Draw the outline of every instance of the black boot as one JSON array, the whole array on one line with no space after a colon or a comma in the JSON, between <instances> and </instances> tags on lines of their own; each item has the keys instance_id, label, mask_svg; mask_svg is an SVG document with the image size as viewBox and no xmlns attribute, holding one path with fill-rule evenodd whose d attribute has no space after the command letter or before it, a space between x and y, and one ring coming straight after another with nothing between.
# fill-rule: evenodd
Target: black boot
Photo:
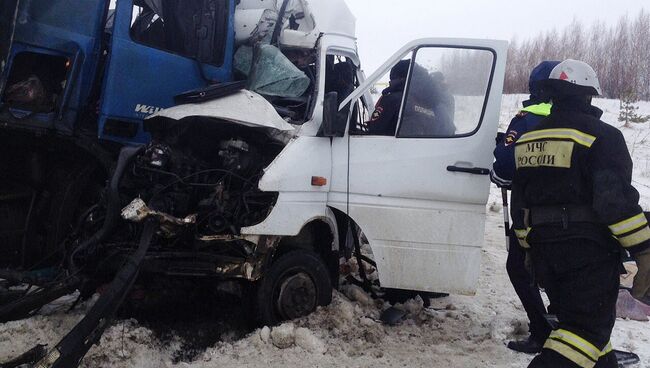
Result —
<instances>
[{"instance_id":1,"label":"black boot","mask_svg":"<svg viewBox=\"0 0 650 368\"><path fill-rule=\"evenodd\" d=\"M507 346L510 349L518 352L530 354L536 354L541 352L544 345L531 337L527 338L529 339L524 340L514 341L510 341Z\"/></svg>"}]
</instances>

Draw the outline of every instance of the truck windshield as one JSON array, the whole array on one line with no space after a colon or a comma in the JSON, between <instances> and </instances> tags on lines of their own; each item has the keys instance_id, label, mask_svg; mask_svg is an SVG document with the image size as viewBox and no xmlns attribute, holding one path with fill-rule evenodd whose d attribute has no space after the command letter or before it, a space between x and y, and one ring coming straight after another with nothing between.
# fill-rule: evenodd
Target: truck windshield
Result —
<instances>
[{"instance_id":1,"label":"truck windshield","mask_svg":"<svg viewBox=\"0 0 650 368\"><path fill-rule=\"evenodd\" d=\"M105 0L58 0L52 1L28 0L26 1L21 1L18 18L19 23L22 24L29 22L34 22L62 29L67 29L77 33L93 37L97 30L97 25L100 20L93 16L105 3ZM78 16L81 14L85 16Z\"/></svg>"},{"instance_id":2,"label":"truck windshield","mask_svg":"<svg viewBox=\"0 0 650 368\"><path fill-rule=\"evenodd\" d=\"M200 59L211 64L219 65L223 63L228 21L228 0L138 0L134 2L132 23L130 32L133 40L149 46L165 50L187 57Z\"/></svg>"},{"instance_id":3,"label":"truck windshield","mask_svg":"<svg viewBox=\"0 0 650 368\"><path fill-rule=\"evenodd\" d=\"M0 1L0 73L4 68L5 60L8 54L10 44L13 31L13 21L17 3L17 0L6 0L4 1ZM1 82L0 83L0 90L1 88Z\"/></svg>"}]
</instances>

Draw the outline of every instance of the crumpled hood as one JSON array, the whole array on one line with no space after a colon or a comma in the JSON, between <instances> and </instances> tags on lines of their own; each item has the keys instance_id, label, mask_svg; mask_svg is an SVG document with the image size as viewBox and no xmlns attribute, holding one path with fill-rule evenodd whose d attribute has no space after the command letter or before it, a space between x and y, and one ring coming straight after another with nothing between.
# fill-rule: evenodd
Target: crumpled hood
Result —
<instances>
[{"instance_id":1,"label":"crumpled hood","mask_svg":"<svg viewBox=\"0 0 650 368\"><path fill-rule=\"evenodd\" d=\"M174 120L180 120L191 117L206 117L224 120L230 122L254 128L271 128L292 135L295 133L294 127L281 118L272 105L260 95L254 92L246 90L241 90L231 95L198 104L187 104L178 106L163 110L151 116L147 120L159 118L166 118Z\"/></svg>"}]
</instances>

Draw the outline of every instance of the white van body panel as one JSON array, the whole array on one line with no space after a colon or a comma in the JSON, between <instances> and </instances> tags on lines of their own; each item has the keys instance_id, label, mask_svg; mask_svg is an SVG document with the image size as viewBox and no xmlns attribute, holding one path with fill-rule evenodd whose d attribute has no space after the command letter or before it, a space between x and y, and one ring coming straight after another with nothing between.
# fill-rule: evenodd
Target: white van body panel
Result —
<instances>
[{"instance_id":1,"label":"white van body panel","mask_svg":"<svg viewBox=\"0 0 650 368\"><path fill-rule=\"evenodd\" d=\"M296 236L305 225L317 218L328 217L327 196L331 174L331 145L328 138L303 136L293 139L265 171L265 174L261 180L259 186L262 191L279 193L279 197L270 215L261 224L251 227L242 229L242 233L250 235L254 234L292 236ZM312 186L312 177L326 178L327 182L325 186Z\"/></svg>"},{"instance_id":2,"label":"white van body panel","mask_svg":"<svg viewBox=\"0 0 650 368\"><path fill-rule=\"evenodd\" d=\"M318 100L313 119L298 129L298 137L293 140L266 170L260 184L261 190L279 192L277 204L263 223L241 230L246 235L266 235L295 236L311 220L333 216L330 207L347 214L362 230L368 239L378 266L380 282L383 287L470 295L475 292L480 272L481 249L484 240L485 210L489 192L488 176L448 171L449 166L471 169L491 167L493 146L498 123L505 68L506 42L485 40L425 39L412 42L397 53L343 102L341 107L366 95L374 83L396 63L420 46L478 48L494 52L493 73L485 101L480 128L471 135L444 139L398 139L394 137L346 136L339 138L314 137L322 121L323 81L321 76ZM314 187L310 181L313 176L327 178L327 186ZM323 36L321 47L335 47ZM459 98L457 105L473 103Z\"/></svg>"},{"instance_id":3,"label":"white van body panel","mask_svg":"<svg viewBox=\"0 0 650 368\"><path fill-rule=\"evenodd\" d=\"M489 49L495 53L494 70L480 128L470 136L447 138L411 138L403 139L381 136L349 136L333 139L333 178L329 201L329 205L347 213L363 230L372 248L378 267L382 287L460 294L471 294L475 292L480 272L481 249L484 241L485 209L488 198L490 182L488 176L448 171L451 166L472 169L491 167L502 93L507 42L485 40L428 39L415 41L399 51L379 70L367 79L340 107L357 100L396 63L415 49L423 45ZM472 103L471 99L456 99L456 110Z\"/></svg>"},{"instance_id":4,"label":"white van body panel","mask_svg":"<svg viewBox=\"0 0 650 368\"><path fill-rule=\"evenodd\" d=\"M262 235L296 236L306 224L318 218L334 218L331 209L327 207L328 195L332 180L332 146L330 138L316 136L322 122L325 76L321 73L321 77L318 81L316 103L311 119L301 126L295 127L296 138L291 141L265 171L265 175L260 182L260 189L264 191L279 192L278 200L271 213L264 222L255 226L241 229L243 234ZM319 41L319 69L324 70L326 56L329 50L335 49L351 57L358 63L356 40L352 36L323 34ZM310 185L312 177L321 177L327 180L326 186L318 187Z\"/></svg>"}]
</instances>

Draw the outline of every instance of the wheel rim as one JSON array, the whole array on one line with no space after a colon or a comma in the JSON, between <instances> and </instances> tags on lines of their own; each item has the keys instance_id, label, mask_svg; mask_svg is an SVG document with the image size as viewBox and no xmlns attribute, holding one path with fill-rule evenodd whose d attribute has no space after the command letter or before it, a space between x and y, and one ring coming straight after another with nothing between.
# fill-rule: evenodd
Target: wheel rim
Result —
<instances>
[{"instance_id":1,"label":"wheel rim","mask_svg":"<svg viewBox=\"0 0 650 368\"><path fill-rule=\"evenodd\" d=\"M315 284L309 275L303 272L299 272L288 276L282 279L279 289L276 306L278 313L283 320L290 320L304 316L316 309L317 303L317 289Z\"/></svg>"}]
</instances>

